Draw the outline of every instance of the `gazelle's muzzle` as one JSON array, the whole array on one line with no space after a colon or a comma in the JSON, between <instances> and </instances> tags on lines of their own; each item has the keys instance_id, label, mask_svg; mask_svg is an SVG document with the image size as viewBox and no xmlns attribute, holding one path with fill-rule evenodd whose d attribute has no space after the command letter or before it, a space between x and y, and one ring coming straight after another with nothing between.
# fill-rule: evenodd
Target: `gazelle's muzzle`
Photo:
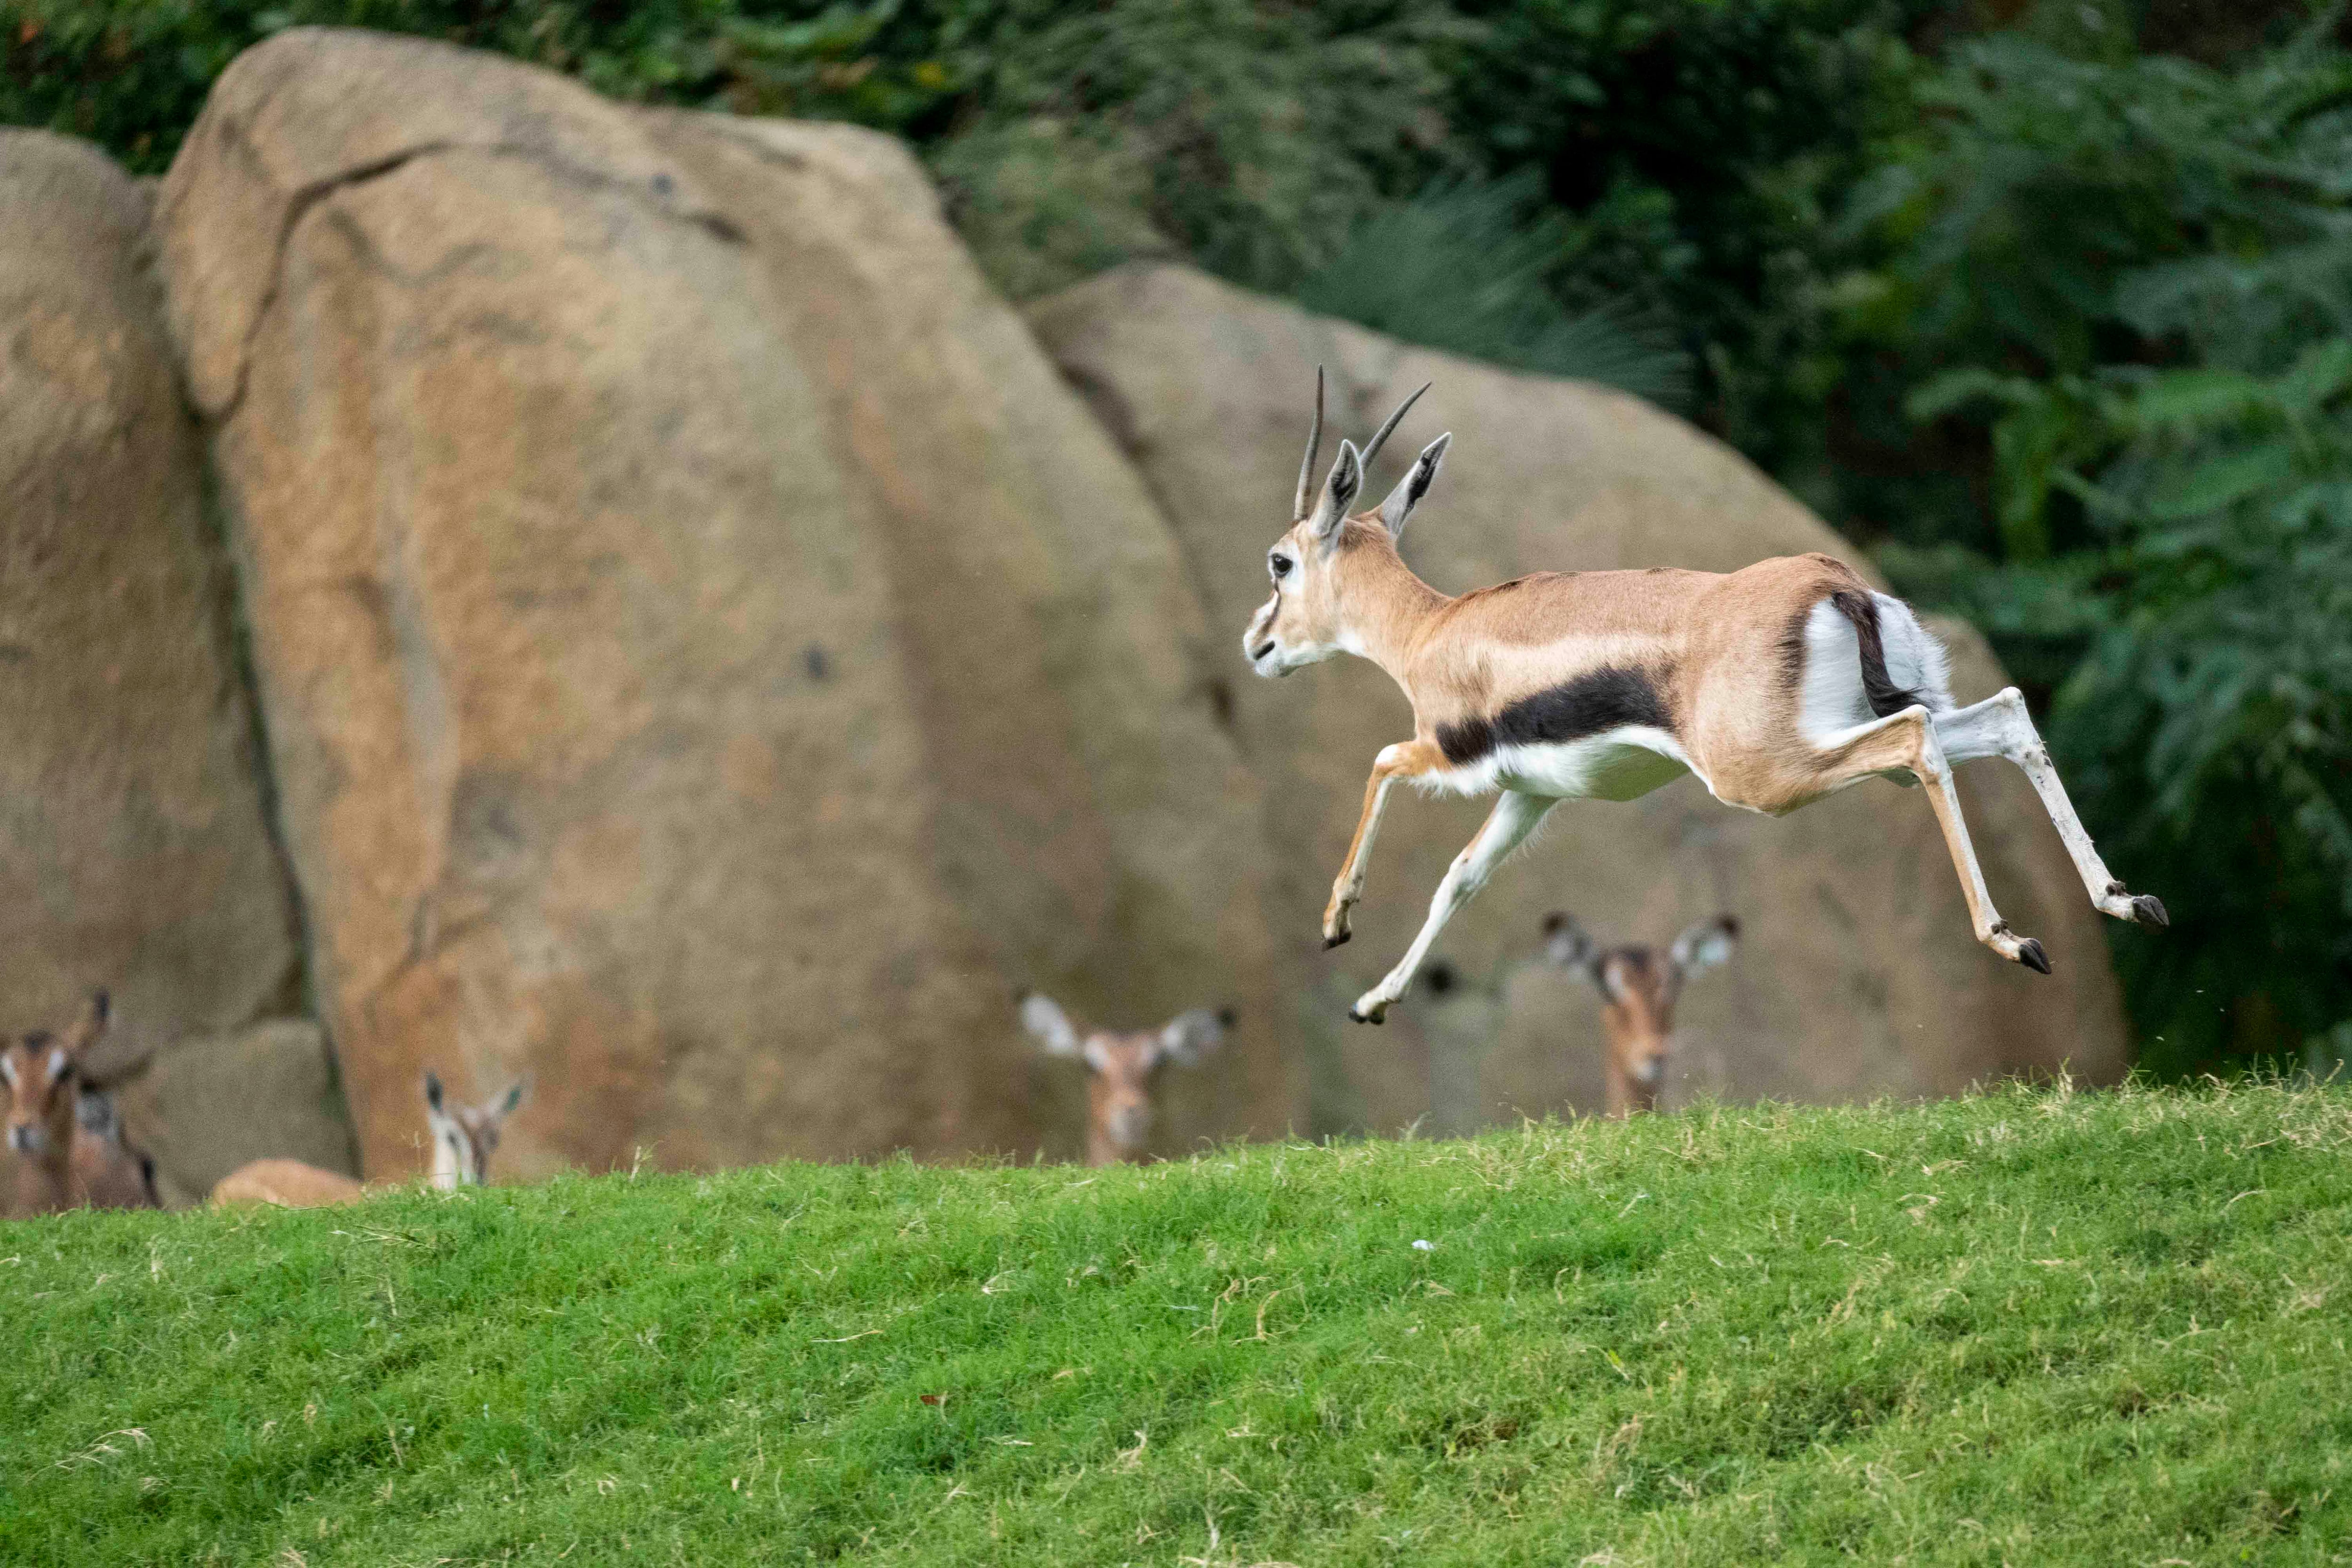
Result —
<instances>
[{"instance_id":1,"label":"gazelle's muzzle","mask_svg":"<svg viewBox=\"0 0 2352 1568\"><path fill-rule=\"evenodd\" d=\"M1270 678L1286 675L1296 666L1283 658L1280 646L1273 628L1281 608L1281 593L1277 590L1252 618L1243 639L1243 650L1256 675Z\"/></svg>"},{"instance_id":2,"label":"gazelle's muzzle","mask_svg":"<svg viewBox=\"0 0 2352 1568\"><path fill-rule=\"evenodd\" d=\"M46 1129L36 1123L19 1123L9 1126L7 1139L9 1149L17 1152L31 1155L40 1154L47 1152L47 1137Z\"/></svg>"}]
</instances>

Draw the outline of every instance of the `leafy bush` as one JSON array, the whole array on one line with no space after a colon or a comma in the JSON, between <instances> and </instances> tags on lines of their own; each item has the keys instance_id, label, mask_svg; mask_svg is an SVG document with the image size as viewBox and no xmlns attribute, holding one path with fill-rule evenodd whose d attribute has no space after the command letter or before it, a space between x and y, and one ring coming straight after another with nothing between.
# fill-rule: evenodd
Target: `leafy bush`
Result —
<instances>
[{"instance_id":1,"label":"leafy bush","mask_svg":"<svg viewBox=\"0 0 2352 1568\"><path fill-rule=\"evenodd\" d=\"M1968 610L2057 687L2051 742L2119 863L2169 899L2177 927L2169 939L2117 941L2147 1062L2176 1071L2215 1065L2230 1055L2331 1054L2334 1026L2352 1016L2352 60L2317 28L2230 73L2164 58L2089 64L2007 37L1963 46L1926 99L1940 114L1859 193L1852 217L1891 239L1894 264L1852 293L1858 329L1905 362L1913 418L1975 428L1990 447L1989 505L1932 551L1893 549L1882 556L1911 585Z\"/></svg>"},{"instance_id":2,"label":"leafy bush","mask_svg":"<svg viewBox=\"0 0 2352 1568\"><path fill-rule=\"evenodd\" d=\"M1361 222L1338 254L1298 283L1294 294L1307 308L1469 356L1546 374L1602 382L1673 407L1682 405L1688 394L1690 359L1661 316L1622 298L1571 312L1547 281L1559 256L1570 247L1572 225L1566 216L1545 208L1533 170L1492 184L1443 183L1412 203L1388 208Z\"/></svg>"},{"instance_id":3,"label":"leafy bush","mask_svg":"<svg viewBox=\"0 0 2352 1568\"><path fill-rule=\"evenodd\" d=\"M1627 343L1608 321L1670 334L1715 377L1717 421L1765 432L1801 424L1774 413L1791 377L1819 383L1834 363L1815 342L1791 357L1788 300L1817 291L1826 195L1853 174L1879 116L1901 102L1905 27L1958 8L1961 0L1351 0L1307 7L1235 0L651 0L624 7L567 0L0 0L0 121L50 125L101 142L142 172L165 166L213 79L239 49L282 27L312 22L376 27L491 48L570 73L622 99L853 120L904 134L927 153L984 266L1017 297L1045 290L1131 255L1179 254L1247 285L1285 291L1328 266L1376 219L1423 192L1520 174L1542 187L1513 252L1525 274L1510 310L1481 310L1485 341L1505 321L1541 335L1565 320ZM1388 329L1432 342L1461 342L1457 305L1434 293L1424 322L1394 290L1380 305ZM1410 208L1396 219L1418 238L1428 227ZM1549 353L1519 349L1515 363L1549 363Z\"/></svg>"}]
</instances>

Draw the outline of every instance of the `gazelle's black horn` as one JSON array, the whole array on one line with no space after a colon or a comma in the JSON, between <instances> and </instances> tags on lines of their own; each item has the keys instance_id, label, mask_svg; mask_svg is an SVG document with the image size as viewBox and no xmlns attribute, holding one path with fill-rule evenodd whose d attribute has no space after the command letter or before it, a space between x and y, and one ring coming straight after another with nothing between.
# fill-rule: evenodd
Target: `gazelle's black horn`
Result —
<instances>
[{"instance_id":1,"label":"gazelle's black horn","mask_svg":"<svg viewBox=\"0 0 2352 1568\"><path fill-rule=\"evenodd\" d=\"M1381 448L1388 440L1388 433L1397 427L1397 421L1404 417L1404 412L1421 401L1421 393L1429 393L1431 381L1423 381L1420 390L1397 405L1397 411L1388 416L1388 421L1368 442L1364 442L1364 478L1371 478L1371 459L1381 455Z\"/></svg>"},{"instance_id":2,"label":"gazelle's black horn","mask_svg":"<svg viewBox=\"0 0 2352 1568\"><path fill-rule=\"evenodd\" d=\"M1404 400L1367 444L1361 454L1361 460L1368 479L1371 464L1386 440L1416 401L1430 388L1433 383L1426 383Z\"/></svg>"},{"instance_id":3,"label":"gazelle's black horn","mask_svg":"<svg viewBox=\"0 0 2352 1568\"><path fill-rule=\"evenodd\" d=\"M1297 483L1294 507L1294 521L1305 520L1308 516L1312 501L1312 485L1318 455L1324 412L1324 370L1318 365L1314 416Z\"/></svg>"}]
</instances>

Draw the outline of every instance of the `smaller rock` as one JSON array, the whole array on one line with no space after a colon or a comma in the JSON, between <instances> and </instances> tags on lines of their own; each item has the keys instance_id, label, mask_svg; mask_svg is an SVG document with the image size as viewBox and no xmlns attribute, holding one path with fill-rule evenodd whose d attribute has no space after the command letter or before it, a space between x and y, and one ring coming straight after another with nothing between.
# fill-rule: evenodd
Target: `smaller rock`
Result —
<instances>
[{"instance_id":1,"label":"smaller rock","mask_svg":"<svg viewBox=\"0 0 2352 1568\"><path fill-rule=\"evenodd\" d=\"M131 1142L153 1156L166 1197L198 1202L220 1178L249 1161L266 1157L289 1157L335 1173L358 1173L352 1133L321 1028L308 1019L278 1018L216 1036L190 1038L162 1053L148 1070L122 1087L116 1098ZM424 1124L421 1097L416 1115L420 1139Z\"/></svg>"}]
</instances>

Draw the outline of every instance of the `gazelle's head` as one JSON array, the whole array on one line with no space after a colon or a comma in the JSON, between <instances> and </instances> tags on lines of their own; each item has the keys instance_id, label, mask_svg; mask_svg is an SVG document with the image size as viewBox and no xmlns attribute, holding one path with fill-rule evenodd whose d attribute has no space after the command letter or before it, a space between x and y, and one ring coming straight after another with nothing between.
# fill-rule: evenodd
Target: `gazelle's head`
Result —
<instances>
[{"instance_id":1,"label":"gazelle's head","mask_svg":"<svg viewBox=\"0 0 2352 1568\"><path fill-rule=\"evenodd\" d=\"M529 1080L519 1081L503 1093L471 1108L446 1104L443 1087L436 1075L428 1069L424 1081L428 1120L434 1142L433 1186L445 1189L485 1183L488 1160L498 1146L505 1120L520 1106L525 1095Z\"/></svg>"},{"instance_id":2,"label":"gazelle's head","mask_svg":"<svg viewBox=\"0 0 2352 1568\"><path fill-rule=\"evenodd\" d=\"M1088 1146L1089 1164L1141 1159L1154 1117L1154 1082L1160 1068L1168 1061L1192 1067L1216 1050L1234 1022L1233 1010L1193 1009L1155 1030L1132 1033L1097 1031L1082 1035L1060 1006L1045 995L1032 993L1021 1001L1021 1022L1047 1055L1083 1061L1088 1072L1090 1122Z\"/></svg>"},{"instance_id":3,"label":"gazelle's head","mask_svg":"<svg viewBox=\"0 0 2352 1568\"><path fill-rule=\"evenodd\" d=\"M1675 1006L1683 983L1691 975L1726 961L1737 943L1738 921L1726 914L1686 929L1664 952L1640 943L1604 949L1568 914L1555 912L1545 919L1546 959L1555 965L1584 973L1602 994L1604 1028L1610 1055L1612 1110L1619 1114L1653 1108L1664 1078Z\"/></svg>"},{"instance_id":4,"label":"gazelle's head","mask_svg":"<svg viewBox=\"0 0 2352 1568\"><path fill-rule=\"evenodd\" d=\"M1423 450L1376 512L1356 517L1349 512L1369 468L1391 433L1427 386L1409 395L1360 452L1350 441L1342 440L1338 458L1319 492L1311 489L1323 426L1324 378L1319 367L1313 420L1294 499L1292 525L1267 554L1273 594L1250 622L1242 646L1255 672L1272 678L1352 650L1345 577L1340 566L1352 549L1370 545L1392 547L1414 508L1431 486L1452 437L1444 434Z\"/></svg>"},{"instance_id":5,"label":"gazelle's head","mask_svg":"<svg viewBox=\"0 0 2352 1568\"><path fill-rule=\"evenodd\" d=\"M5 1133L7 1149L23 1158L49 1163L65 1159L70 1151L79 1101L82 1056L103 1034L110 1009L108 994L101 990L93 994L79 1018L62 1036L36 1030L0 1048L0 1087L8 1094Z\"/></svg>"}]
</instances>

